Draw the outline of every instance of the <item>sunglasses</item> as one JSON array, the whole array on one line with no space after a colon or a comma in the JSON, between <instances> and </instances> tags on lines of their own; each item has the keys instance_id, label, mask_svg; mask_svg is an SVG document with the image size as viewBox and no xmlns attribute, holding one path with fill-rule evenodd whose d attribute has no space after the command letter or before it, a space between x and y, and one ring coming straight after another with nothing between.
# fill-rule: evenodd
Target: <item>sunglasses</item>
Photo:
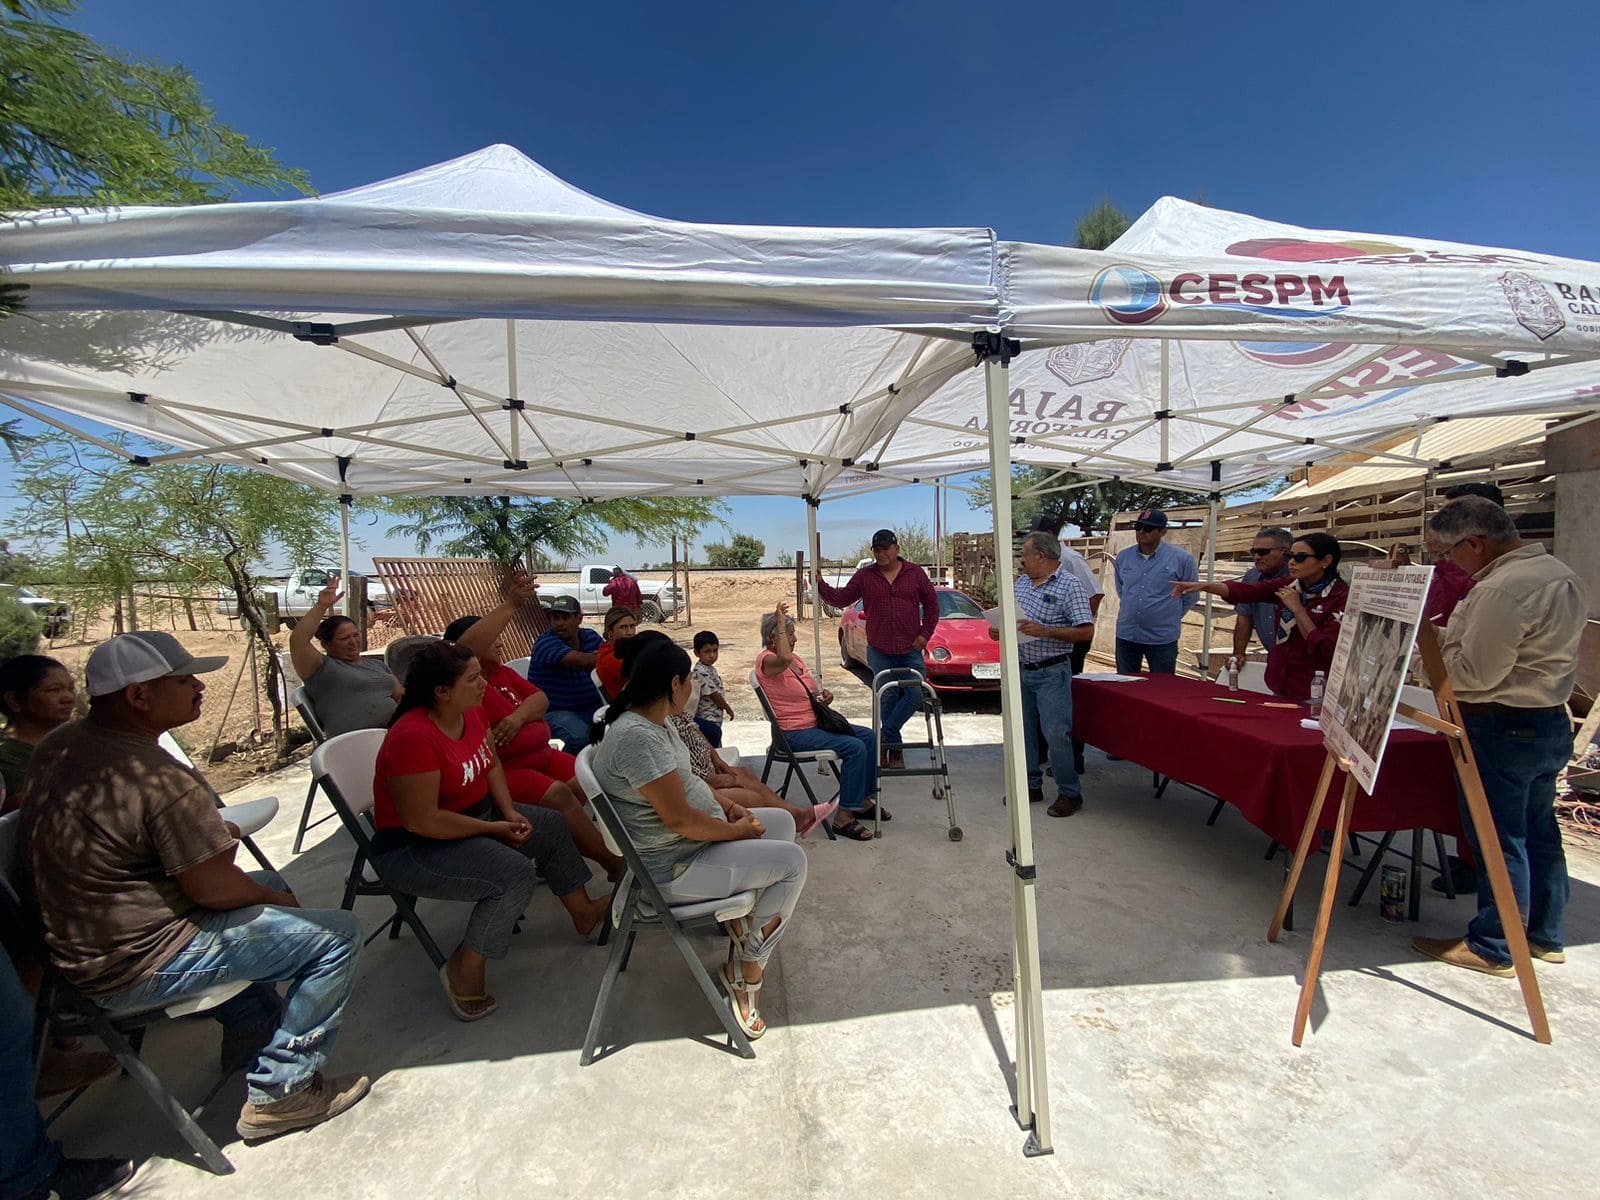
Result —
<instances>
[{"instance_id":1,"label":"sunglasses","mask_svg":"<svg viewBox=\"0 0 1600 1200\"><path fill-rule=\"evenodd\" d=\"M1162 527L1151 524L1138 523L1134 525L1134 530L1139 533L1145 533L1157 531Z\"/></svg>"},{"instance_id":2,"label":"sunglasses","mask_svg":"<svg viewBox=\"0 0 1600 1200\"><path fill-rule=\"evenodd\" d=\"M1297 564L1319 557L1311 552L1296 552L1288 555L1289 560Z\"/></svg>"},{"instance_id":3,"label":"sunglasses","mask_svg":"<svg viewBox=\"0 0 1600 1200\"><path fill-rule=\"evenodd\" d=\"M1262 548L1256 548L1252 547L1249 552L1253 557L1260 558L1267 556L1280 550L1280 547Z\"/></svg>"}]
</instances>

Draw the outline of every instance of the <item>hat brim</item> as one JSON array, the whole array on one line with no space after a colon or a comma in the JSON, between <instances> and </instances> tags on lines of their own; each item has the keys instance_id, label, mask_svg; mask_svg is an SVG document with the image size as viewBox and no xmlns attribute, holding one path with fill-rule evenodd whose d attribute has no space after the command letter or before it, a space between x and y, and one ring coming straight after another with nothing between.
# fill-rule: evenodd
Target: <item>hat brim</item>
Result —
<instances>
[{"instance_id":1,"label":"hat brim","mask_svg":"<svg viewBox=\"0 0 1600 1200\"><path fill-rule=\"evenodd\" d=\"M194 658L168 674L174 675L191 674L197 675L215 672L228 663L229 657L224 655Z\"/></svg>"}]
</instances>

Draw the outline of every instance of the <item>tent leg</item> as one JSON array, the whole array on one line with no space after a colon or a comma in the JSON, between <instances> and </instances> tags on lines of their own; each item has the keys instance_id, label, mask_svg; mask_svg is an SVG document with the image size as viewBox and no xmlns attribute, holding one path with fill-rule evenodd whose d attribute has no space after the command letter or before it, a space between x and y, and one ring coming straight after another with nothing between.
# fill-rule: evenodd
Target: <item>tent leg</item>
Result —
<instances>
[{"instance_id":1,"label":"tent leg","mask_svg":"<svg viewBox=\"0 0 1600 1200\"><path fill-rule=\"evenodd\" d=\"M1020 1126L1031 1131L1023 1152L1030 1156L1052 1153L1035 882L1036 873L1022 748L1023 738L1016 607L1011 554L1011 470L1009 430L1007 344L1004 339L976 335L975 340L985 360L997 600L1000 611L1003 741L1008 818L1011 826L1011 848L1014 949L1017 1075L1015 1115Z\"/></svg>"},{"instance_id":2,"label":"tent leg","mask_svg":"<svg viewBox=\"0 0 1600 1200\"><path fill-rule=\"evenodd\" d=\"M825 683L821 636L821 596L816 584L822 579L819 541L817 531L817 509L820 503L807 496L806 500L807 518L807 551L811 558L814 583L811 609L813 640L813 660L811 666L820 687Z\"/></svg>"},{"instance_id":3,"label":"tent leg","mask_svg":"<svg viewBox=\"0 0 1600 1200\"><path fill-rule=\"evenodd\" d=\"M343 596L342 606L345 617L351 616L350 575L350 542L349 523L350 503L341 496L340 511L341 535L341 556L340 565Z\"/></svg>"},{"instance_id":4,"label":"tent leg","mask_svg":"<svg viewBox=\"0 0 1600 1200\"><path fill-rule=\"evenodd\" d=\"M1208 583L1215 580L1216 543L1219 529L1220 494L1213 490L1210 500L1206 538L1205 563L1206 569L1205 578ZM1210 658L1214 617L1213 610L1213 598L1208 592L1204 597L1203 635L1202 648L1200 656L1205 676L1210 679L1214 674ZM1213 463L1213 473L1214 479L1220 464Z\"/></svg>"}]
</instances>

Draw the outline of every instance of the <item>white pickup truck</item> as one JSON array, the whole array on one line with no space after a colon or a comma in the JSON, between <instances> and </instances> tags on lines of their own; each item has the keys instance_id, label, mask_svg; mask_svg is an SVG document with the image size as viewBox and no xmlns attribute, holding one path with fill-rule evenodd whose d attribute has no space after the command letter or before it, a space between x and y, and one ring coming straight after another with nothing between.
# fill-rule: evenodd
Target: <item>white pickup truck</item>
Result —
<instances>
[{"instance_id":1,"label":"white pickup truck","mask_svg":"<svg viewBox=\"0 0 1600 1200\"><path fill-rule=\"evenodd\" d=\"M540 583L537 593L542 604L558 596L571 596L578 600L585 614L602 614L614 605L613 599L603 593L604 587L612 580L614 566L601 564L587 564L580 571L577 585ZM658 622L676 612L684 602L681 591L668 582L636 579L641 593L643 610L639 615L645 621Z\"/></svg>"},{"instance_id":2,"label":"white pickup truck","mask_svg":"<svg viewBox=\"0 0 1600 1200\"><path fill-rule=\"evenodd\" d=\"M341 577L337 569L316 567L304 569L287 581L274 583L263 583L256 588L258 595L276 594L280 617L293 618L302 616L311 610L321 590L330 582ZM367 602L369 608L387 608L392 604L384 584L375 576L368 576L367 581ZM228 617L236 617L238 613L237 597L228 589L219 589L217 608L219 614Z\"/></svg>"},{"instance_id":3,"label":"white pickup truck","mask_svg":"<svg viewBox=\"0 0 1600 1200\"><path fill-rule=\"evenodd\" d=\"M869 557L859 560L855 568L825 568L821 573L822 580L833 587L841 587L848 583L858 569L873 565L875 559ZM807 569L806 602L813 605L816 600L814 587L812 583L812 571ZM824 602L823 609L826 616L836 617L840 615L841 609Z\"/></svg>"}]
</instances>

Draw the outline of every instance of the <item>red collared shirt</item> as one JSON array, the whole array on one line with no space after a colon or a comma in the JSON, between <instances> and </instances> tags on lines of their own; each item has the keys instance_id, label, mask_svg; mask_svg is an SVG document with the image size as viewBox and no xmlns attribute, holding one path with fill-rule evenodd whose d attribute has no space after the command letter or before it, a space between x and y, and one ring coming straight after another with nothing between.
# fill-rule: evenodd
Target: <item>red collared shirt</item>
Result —
<instances>
[{"instance_id":1,"label":"red collared shirt","mask_svg":"<svg viewBox=\"0 0 1600 1200\"><path fill-rule=\"evenodd\" d=\"M900 570L891 585L876 564L858 569L846 585L836 588L819 578L817 591L825 601L841 608L860 600L864 602L867 640L870 646L885 654L902 654L912 651L916 637L931 638L939 619L938 596L929 578L920 566L902 558Z\"/></svg>"},{"instance_id":2,"label":"red collared shirt","mask_svg":"<svg viewBox=\"0 0 1600 1200\"><path fill-rule=\"evenodd\" d=\"M1424 611L1425 618L1439 625L1445 625L1457 606L1472 589L1476 581L1473 576L1447 558L1441 558L1434 563Z\"/></svg>"},{"instance_id":3,"label":"red collared shirt","mask_svg":"<svg viewBox=\"0 0 1600 1200\"><path fill-rule=\"evenodd\" d=\"M1331 664L1349 589L1341 577L1324 589L1304 599L1304 605L1315 628L1309 636L1302 635L1296 624L1286 638L1275 642L1269 650L1265 682L1272 692L1287 699L1302 701L1308 698L1313 677L1317 671L1327 672ZM1227 582L1227 601L1235 605L1274 601L1283 609L1275 594L1287 585L1283 576L1256 583Z\"/></svg>"}]
</instances>

